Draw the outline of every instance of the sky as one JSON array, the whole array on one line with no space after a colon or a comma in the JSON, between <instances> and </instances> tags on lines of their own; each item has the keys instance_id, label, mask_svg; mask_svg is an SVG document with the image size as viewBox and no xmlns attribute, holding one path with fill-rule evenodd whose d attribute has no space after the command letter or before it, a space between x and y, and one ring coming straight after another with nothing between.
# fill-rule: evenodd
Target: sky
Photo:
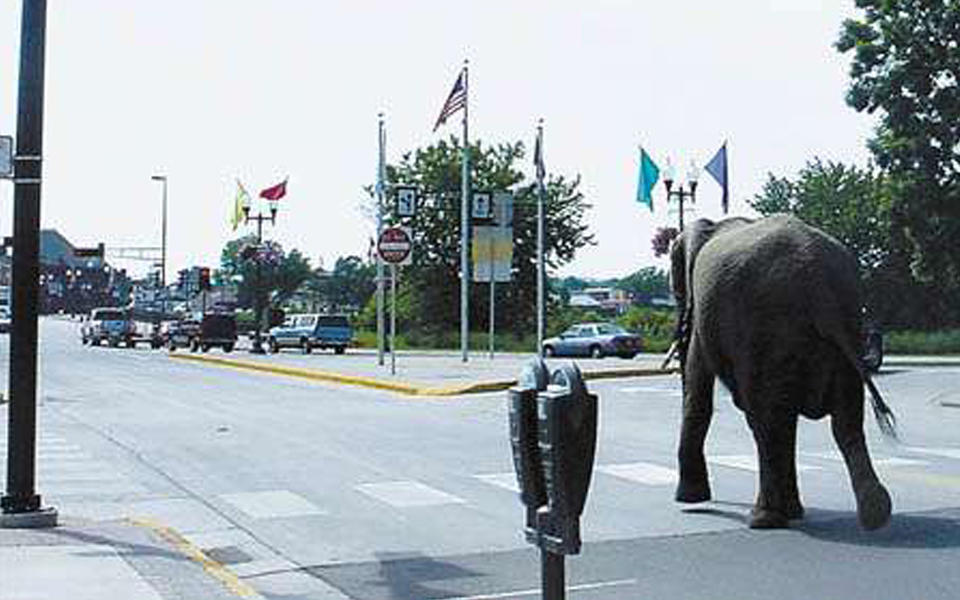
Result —
<instances>
[{"instance_id":1,"label":"sky","mask_svg":"<svg viewBox=\"0 0 960 600\"><path fill-rule=\"evenodd\" d=\"M624 1L449 1L183 0L48 0L41 226L58 230L77 246L104 244L110 250L161 246L162 187L151 175L168 177L167 281L192 264L217 266L224 243L255 230L252 224L233 231L228 220L239 178L252 195L289 177L275 225L264 225L264 236L305 254L314 266L332 268L338 256L365 255L375 229L364 188L376 177L378 113L385 113L388 161L461 132L459 115L433 134L432 127L465 59L469 61L469 125L471 141L494 143L522 140L532 152L538 118L544 120L544 157L548 173L581 176L589 226L597 241L556 274L594 278L621 277L664 260L653 258L651 239L657 226L676 225L678 215L666 205L662 183L654 191L654 212L635 202L640 143L663 169L669 157L682 179L691 161L702 166L728 141L731 215L751 215L748 203L771 174L792 177L813 157L865 166L875 117L858 113L844 103L850 58L832 48L844 18L856 15L852 0ZM0 0L0 134L15 135L21 2ZM702 171L693 216L721 218L721 188ZM0 179L0 234L11 235L13 209L13 183ZM144 273L150 263L110 261ZM533 167L527 159L521 167L533 178Z\"/></svg>"}]
</instances>

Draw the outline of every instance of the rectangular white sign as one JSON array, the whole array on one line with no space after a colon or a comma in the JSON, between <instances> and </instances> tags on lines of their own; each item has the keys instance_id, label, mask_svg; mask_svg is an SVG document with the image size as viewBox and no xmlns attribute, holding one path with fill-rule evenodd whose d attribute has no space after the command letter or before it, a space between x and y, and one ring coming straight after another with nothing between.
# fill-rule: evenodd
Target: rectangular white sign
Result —
<instances>
[{"instance_id":1,"label":"rectangular white sign","mask_svg":"<svg viewBox=\"0 0 960 600\"><path fill-rule=\"evenodd\" d=\"M513 246L513 234L512 227L508 228L489 226L475 226L473 229L472 252L473 281L478 282L489 282L493 276L496 282L511 282L511 277Z\"/></svg>"},{"instance_id":2,"label":"rectangular white sign","mask_svg":"<svg viewBox=\"0 0 960 600\"><path fill-rule=\"evenodd\" d=\"M0 178L12 178L14 173L13 166L13 138L9 136L0 136Z\"/></svg>"}]
</instances>

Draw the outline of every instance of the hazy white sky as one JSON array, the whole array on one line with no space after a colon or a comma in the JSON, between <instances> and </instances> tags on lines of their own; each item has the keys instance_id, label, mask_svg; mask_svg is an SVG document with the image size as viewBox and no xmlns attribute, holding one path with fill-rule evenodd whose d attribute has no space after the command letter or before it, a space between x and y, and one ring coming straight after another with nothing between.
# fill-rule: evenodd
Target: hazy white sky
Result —
<instances>
[{"instance_id":1,"label":"hazy white sky","mask_svg":"<svg viewBox=\"0 0 960 600\"><path fill-rule=\"evenodd\" d=\"M548 171L580 176L598 246L585 249L561 273L592 277L621 276L654 263L649 241L656 227L677 222L664 204L662 184L656 186L654 214L635 202L639 143L643 144L662 168L668 155L683 173L691 159L705 164L726 138L730 146L731 214L743 214L769 173L792 176L813 156L865 165L873 120L844 105L848 60L832 48L843 17L853 15L852 0L713 0L552 2L527 1L431 2L284 0L48 0L44 169L42 226L57 228L78 246L104 242L110 247L160 246L161 186L149 178L156 173L169 176L168 281L179 268L196 264L217 265L223 244L250 229L231 230L227 217L239 177L253 194L290 176L276 227L265 226L266 235L330 267L339 255L364 254L375 227L360 209L376 173L378 111L387 113L388 159L460 131L458 116L433 135L431 128L465 57L470 60L470 137L489 143L522 139L531 149L538 117L545 119L545 156ZM0 0L0 133L15 134L21 1ZM697 207L700 216L719 217L720 188L702 172ZM10 235L13 184L0 180L0 233Z\"/></svg>"}]
</instances>

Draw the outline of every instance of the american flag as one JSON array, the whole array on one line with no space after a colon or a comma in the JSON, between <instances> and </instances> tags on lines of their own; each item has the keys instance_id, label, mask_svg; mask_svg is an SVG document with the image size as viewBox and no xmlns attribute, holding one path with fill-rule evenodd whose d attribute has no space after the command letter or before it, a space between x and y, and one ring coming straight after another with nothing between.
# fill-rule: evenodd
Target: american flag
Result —
<instances>
[{"instance_id":1,"label":"american flag","mask_svg":"<svg viewBox=\"0 0 960 600\"><path fill-rule=\"evenodd\" d=\"M462 70L442 109L433 129L434 133L440 125L445 123L446 119L458 110L466 107L467 97L467 90L465 77L466 71Z\"/></svg>"}]
</instances>

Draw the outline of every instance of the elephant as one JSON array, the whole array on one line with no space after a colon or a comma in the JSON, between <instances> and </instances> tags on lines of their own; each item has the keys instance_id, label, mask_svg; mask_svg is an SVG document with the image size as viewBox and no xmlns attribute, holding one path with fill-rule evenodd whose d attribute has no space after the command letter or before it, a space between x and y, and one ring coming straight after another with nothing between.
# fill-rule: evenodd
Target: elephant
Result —
<instances>
[{"instance_id":1,"label":"elephant","mask_svg":"<svg viewBox=\"0 0 960 600\"><path fill-rule=\"evenodd\" d=\"M756 529L783 528L803 516L796 475L796 432L799 415L816 420L830 414L832 435L844 458L855 496L860 527L870 531L888 524L893 503L872 467L863 430L864 383L869 388L876 422L885 434L896 438L896 419L862 365L861 306L856 260L838 240L790 215L775 215L756 220L735 217L716 222L702 218L690 224L672 241L670 279L678 310L676 337L683 384L683 412L678 452L679 478L675 500L692 504L712 499L703 447L713 411L713 384L718 377L745 416L759 452L759 491L748 526Z\"/></svg>"}]
</instances>

